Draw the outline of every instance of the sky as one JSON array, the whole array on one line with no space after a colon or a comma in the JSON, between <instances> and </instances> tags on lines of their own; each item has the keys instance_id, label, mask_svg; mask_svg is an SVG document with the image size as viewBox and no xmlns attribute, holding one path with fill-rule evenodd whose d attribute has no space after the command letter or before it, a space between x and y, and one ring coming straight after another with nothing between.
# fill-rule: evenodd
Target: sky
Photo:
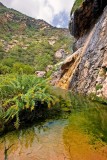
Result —
<instances>
[{"instance_id":1,"label":"sky","mask_svg":"<svg viewBox=\"0 0 107 160\"><path fill-rule=\"evenodd\" d=\"M42 19L49 23L50 24L57 27L62 28L67 28L68 26L69 19L70 15L70 12L75 0L0 0L3 4L9 8L13 8L14 9L31 17L38 19Z\"/></svg>"}]
</instances>

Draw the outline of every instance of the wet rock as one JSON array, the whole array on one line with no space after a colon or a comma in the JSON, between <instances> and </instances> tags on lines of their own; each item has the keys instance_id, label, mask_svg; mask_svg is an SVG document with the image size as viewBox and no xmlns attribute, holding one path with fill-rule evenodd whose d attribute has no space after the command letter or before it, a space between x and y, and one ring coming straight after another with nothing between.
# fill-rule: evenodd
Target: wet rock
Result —
<instances>
[{"instance_id":1,"label":"wet rock","mask_svg":"<svg viewBox=\"0 0 107 160\"><path fill-rule=\"evenodd\" d=\"M63 62L62 66L61 67L62 71L69 69L70 66L73 65L79 55L81 54L82 48L79 49L74 53L66 58Z\"/></svg>"}]
</instances>

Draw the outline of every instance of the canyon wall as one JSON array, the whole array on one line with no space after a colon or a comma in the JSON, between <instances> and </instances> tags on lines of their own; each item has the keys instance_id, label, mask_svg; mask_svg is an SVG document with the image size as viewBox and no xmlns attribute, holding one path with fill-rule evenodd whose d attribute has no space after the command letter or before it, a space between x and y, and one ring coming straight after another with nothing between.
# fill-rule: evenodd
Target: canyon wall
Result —
<instances>
[{"instance_id":1,"label":"canyon wall","mask_svg":"<svg viewBox=\"0 0 107 160\"><path fill-rule=\"evenodd\" d=\"M71 33L73 34L76 39L75 48L75 52L66 59L63 63L61 69L61 77L57 85L58 86L65 89L70 89L76 92L85 93L85 94L94 93L99 96L102 96L107 98L107 6L106 8L107 2L103 0L97 1L99 0L85 0L79 9L76 10L71 17L70 28ZM98 5L98 2L102 2L100 3Z\"/></svg>"}]
</instances>

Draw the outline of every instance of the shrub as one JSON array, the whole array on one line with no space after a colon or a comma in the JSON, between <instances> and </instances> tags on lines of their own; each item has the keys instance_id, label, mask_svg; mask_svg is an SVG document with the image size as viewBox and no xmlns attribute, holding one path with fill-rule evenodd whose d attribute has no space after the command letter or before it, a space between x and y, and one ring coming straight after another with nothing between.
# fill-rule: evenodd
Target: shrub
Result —
<instances>
[{"instance_id":1,"label":"shrub","mask_svg":"<svg viewBox=\"0 0 107 160\"><path fill-rule=\"evenodd\" d=\"M0 65L0 74L5 74L10 73L10 69L11 71L10 67L6 66L3 66L1 63Z\"/></svg>"},{"instance_id":2,"label":"shrub","mask_svg":"<svg viewBox=\"0 0 107 160\"><path fill-rule=\"evenodd\" d=\"M17 62L13 65L12 72L15 73L22 74L20 73L29 74L33 74L35 70L33 67L27 64L19 63L21 62Z\"/></svg>"},{"instance_id":3,"label":"shrub","mask_svg":"<svg viewBox=\"0 0 107 160\"><path fill-rule=\"evenodd\" d=\"M47 53L45 53L41 55L39 53L35 58L35 69L38 70L45 70L47 65L52 64L52 59L53 59L51 55Z\"/></svg>"},{"instance_id":4,"label":"shrub","mask_svg":"<svg viewBox=\"0 0 107 160\"><path fill-rule=\"evenodd\" d=\"M8 66L9 67L13 67L13 65L15 62L15 60L11 58L6 58L4 59L0 62L4 65Z\"/></svg>"}]
</instances>

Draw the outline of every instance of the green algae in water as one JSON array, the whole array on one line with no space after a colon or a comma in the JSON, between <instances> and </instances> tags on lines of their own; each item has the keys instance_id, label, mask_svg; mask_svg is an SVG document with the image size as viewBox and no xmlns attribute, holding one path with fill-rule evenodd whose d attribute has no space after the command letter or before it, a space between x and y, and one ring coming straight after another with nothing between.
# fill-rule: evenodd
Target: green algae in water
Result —
<instances>
[{"instance_id":1,"label":"green algae in water","mask_svg":"<svg viewBox=\"0 0 107 160\"><path fill-rule=\"evenodd\" d=\"M97 105L96 107L82 108L81 110L77 111L73 111L73 112L69 118L69 123L67 127L65 127L63 135L65 146L66 149L69 153L72 160L107 160L107 106L101 106Z\"/></svg>"},{"instance_id":2,"label":"green algae in water","mask_svg":"<svg viewBox=\"0 0 107 160\"><path fill-rule=\"evenodd\" d=\"M95 139L100 139L105 142L107 143L107 106L100 106L102 107L98 107L83 109L83 111L73 113L70 118L70 121L71 125L76 125L74 126L80 129L86 133L87 134L93 135L93 136L97 138Z\"/></svg>"}]
</instances>

